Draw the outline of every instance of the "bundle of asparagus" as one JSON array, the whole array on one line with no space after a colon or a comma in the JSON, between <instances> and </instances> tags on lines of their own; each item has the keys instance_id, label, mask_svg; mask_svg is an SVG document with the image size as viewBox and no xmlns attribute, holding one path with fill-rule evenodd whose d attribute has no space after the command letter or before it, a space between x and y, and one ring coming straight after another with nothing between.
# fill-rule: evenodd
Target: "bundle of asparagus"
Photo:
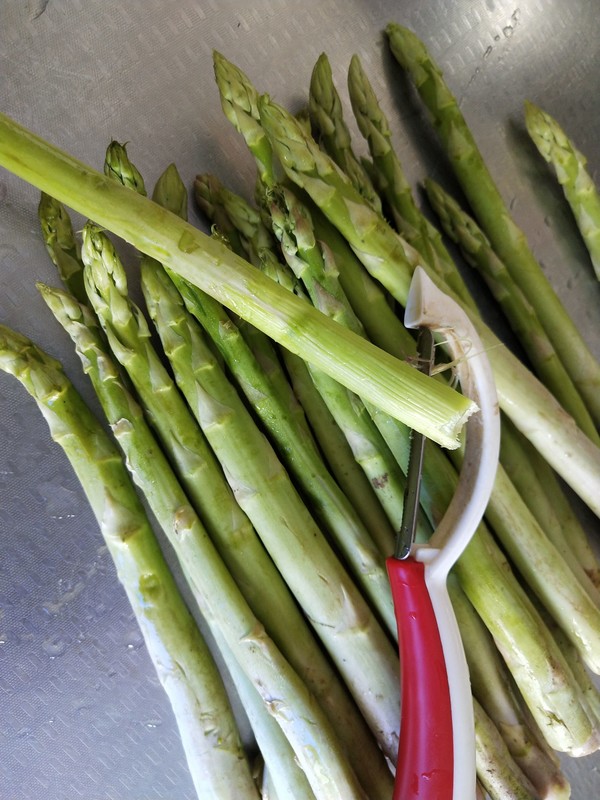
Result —
<instances>
[{"instance_id":1,"label":"bundle of asparagus","mask_svg":"<svg viewBox=\"0 0 600 800\"><path fill-rule=\"evenodd\" d=\"M537 270L497 191L441 73L414 34L395 24L387 29L393 53L411 75L431 111L479 225L432 181L426 190L446 232L482 270L526 347L536 377L488 329L439 233L418 208L394 150L389 127L357 56L352 59L348 79L352 109L369 148L370 160L356 158L326 55L318 59L309 88L308 117L297 118L255 89L245 74L216 52L215 73L224 112L244 138L257 164L256 206L231 192L214 175L197 175L193 197L214 228L210 238L187 223L187 190L174 165L167 166L148 201L143 177L116 141L107 150L103 177L1 117L0 162L44 190L39 210L44 240L67 290L38 287L52 312L74 341L129 470L172 547L252 724L262 764L261 779L255 784L210 657L169 576L120 459L55 362L18 334L2 329L0 367L15 374L34 395L87 491L174 707L199 797L389 798L400 722L395 623L384 563L401 519L411 426L429 435L418 534L427 539L453 495L462 453L456 445L461 424L474 409L449 383L451 363L434 378L414 378L415 343L400 320L413 269L419 264L468 311L490 353L504 418L501 465L485 519L453 572L451 591L469 662L476 722L477 772L482 789L495 799L569 797L556 752L580 756L600 748L600 698L588 675L600 672L600 568L555 473L600 514L600 453L596 428L598 368L571 322L559 348L548 328L560 305L548 286L526 276L516 288L507 267L519 258L531 277ZM99 224L138 247L141 286L150 322L129 295L126 272L114 244ZM65 204L90 217L79 249ZM165 625L166 613L175 614L183 632ZM214 748L223 758L206 766ZM153 345L152 325L162 348Z\"/></svg>"}]
</instances>

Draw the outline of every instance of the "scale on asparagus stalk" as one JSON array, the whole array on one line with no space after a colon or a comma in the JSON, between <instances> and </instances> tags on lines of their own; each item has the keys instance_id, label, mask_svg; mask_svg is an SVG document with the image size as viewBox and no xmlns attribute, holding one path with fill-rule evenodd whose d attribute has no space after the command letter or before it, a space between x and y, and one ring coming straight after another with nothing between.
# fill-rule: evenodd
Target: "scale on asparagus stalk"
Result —
<instances>
[{"instance_id":1,"label":"scale on asparagus stalk","mask_svg":"<svg viewBox=\"0 0 600 800\"><path fill-rule=\"evenodd\" d=\"M457 624L446 587L448 573L470 540L483 515L493 486L498 460L500 432L499 412L492 372L481 341L463 309L438 289L419 266L413 276L405 314L405 326L419 329L419 368L429 372L434 360L434 331L442 335L456 364L462 391L478 404L480 410L467 421L463 463L455 495L427 545L414 544L425 440L422 435L412 431L404 513L394 555L386 561L391 586L398 629L401 664L401 692L402 714L394 800L474 800L476 794L474 721L468 669Z\"/></svg>"}]
</instances>

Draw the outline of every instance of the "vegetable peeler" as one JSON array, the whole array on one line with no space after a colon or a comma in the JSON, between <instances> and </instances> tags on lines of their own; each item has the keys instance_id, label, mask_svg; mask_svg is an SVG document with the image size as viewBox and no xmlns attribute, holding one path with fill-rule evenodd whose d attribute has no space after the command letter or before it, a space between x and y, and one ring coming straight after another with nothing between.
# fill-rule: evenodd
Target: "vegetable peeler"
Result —
<instances>
[{"instance_id":1,"label":"vegetable peeler","mask_svg":"<svg viewBox=\"0 0 600 800\"><path fill-rule=\"evenodd\" d=\"M474 720L469 675L458 627L446 586L449 571L464 550L482 518L492 490L498 461L500 434L499 410L492 372L479 337L464 311L437 287L421 267L417 267L412 280L405 312L405 326L419 329L419 368L430 373L434 358L434 331L442 335L455 362L462 391L477 403L479 410L467 422L463 462L455 494L427 545L414 544L425 438L412 430L404 512L394 554L386 562L392 593L398 632L401 667L401 692L402 714L393 800L476 800Z\"/></svg>"}]
</instances>

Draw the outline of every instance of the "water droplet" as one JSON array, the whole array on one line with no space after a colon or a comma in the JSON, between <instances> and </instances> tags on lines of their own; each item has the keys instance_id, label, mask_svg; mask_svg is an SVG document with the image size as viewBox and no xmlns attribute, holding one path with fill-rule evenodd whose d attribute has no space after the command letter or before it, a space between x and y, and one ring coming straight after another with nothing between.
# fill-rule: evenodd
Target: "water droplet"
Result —
<instances>
[{"instance_id":1,"label":"water droplet","mask_svg":"<svg viewBox=\"0 0 600 800\"><path fill-rule=\"evenodd\" d=\"M492 46L490 44L486 49L484 53L484 58L486 58L490 56L493 50Z\"/></svg>"},{"instance_id":2,"label":"water droplet","mask_svg":"<svg viewBox=\"0 0 600 800\"><path fill-rule=\"evenodd\" d=\"M31 737L32 735L32 731L30 728L26 727L21 727L17 732L17 737L22 739Z\"/></svg>"},{"instance_id":3,"label":"water droplet","mask_svg":"<svg viewBox=\"0 0 600 800\"><path fill-rule=\"evenodd\" d=\"M192 253L200 247L198 242L192 233L186 230L182 234L178 243L178 247L182 252L187 253Z\"/></svg>"},{"instance_id":4,"label":"water droplet","mask_svg":"<svg viewBox=\"0 0 600 800\"><path fill-rule=\"evenodd\" d=\"M158 718L153 718L144 722L145 727L149 728L150 729L154 729L158 727L162 724L162 720Z\"/></svg>"},{"instance_id":5,"label":"water droplet","mask_svg":"<svg viewBox=\"0 0 600 800\"><path fill-rule=\"evenodd\" d=\"M503 35L507 38L511 37L513 35L514 31L514 30L513 26L509 25L508 25L503 28Z\"/></svg>"},{"instance_id":6,"label":"water droplet","mask_svg":"<svg viewBox=\"0 0 600 800\"><path fill-rule=\"evenodd\" d=\"M60 656L66 651L66 642L58 636L51 636L42 643L42 648L47 655L51 658L55 658Z\"/></svg>"}]
</instances>

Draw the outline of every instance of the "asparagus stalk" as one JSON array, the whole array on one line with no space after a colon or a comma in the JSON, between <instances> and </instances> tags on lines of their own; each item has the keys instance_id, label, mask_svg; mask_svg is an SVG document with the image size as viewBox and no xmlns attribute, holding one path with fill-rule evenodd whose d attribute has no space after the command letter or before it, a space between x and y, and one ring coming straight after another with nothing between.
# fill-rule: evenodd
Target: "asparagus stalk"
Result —
<instances>
[{"instance_id":1,"label":"asparagus stalk","mask_svg":"<svg viewBox=\"0 0 600 800\"><path fill-rule=\"evenodd\" d=\"M542 738L538 728L521 709L521 701L514 689L508 673L490 634L455 580L450 580L449 591L460 629L468 664L473 694L500 733L512 758L534 786L541 797L568 798L570 794L568 783L561 772L558 760Z\"/></svg>"},{"instance_id":2,"label":"asparagus stalk","mask_svg":"<svg viewBox=\"0 0 600 800\"><path fill-rule=\"evenodd\" d=\"M364 330L341 286L335 262L329 249L323 242L317 242L309 213L290 190L282 188L279 195L275 195L271 205L271 213L276 236L281 242L285 259L297 278L302 281L315 307L363 337ZM406 472L408 462L409 440L409 431L395 420L384 414L367 402L365 406L399 466ZM404 328L401 342L408 348L413 345L413 340ZM429 538L420 530L421 539Z\"/></svg>"},{"instance_id":3,"label":"asparagus stalk","mask_svg":"<svg viewBox=\"0 0 600 800\"><path fill-rule=\"evenodd\" d=\"M306 137L290 115L264 96L259 106L262 122L279 156L289 178L305 189L315 202L346 237L365 266L390 292L401 304L406 302L412 268L401 239L382 218L365 205L360 196L313 141ZM534 443L546 459L596 513L600 515L600 449L583 434L554 398L498 340L476 315L470 315L484 343L494 370L494 376L501 406L519 429Z\"/></svg>"},{"instance_id":4,"label":"asparagus stalk","mask_svg":"<svg viewBox=\"0 0 600 800\"><path fill-rule=\"evenodd\" d=\"M443 242L440 234L419 209L414 199L411 188L392 143L391 133L387 119L357 55L351 59L348 75L348 90L354 114L361 132L367 141L373 164L376 184L386 200L397 229L426 259L432 268L466 305L476 311L476 306Z\"/></svg>"},{"instance_id":5,"label":"asparagus stalk","mask_svg":"<svg viewBox=\"0 0 600 800\"><path fill-rule=\"evenodd\" d=\"M285 586L261 547L249 522L236 502L218 463L198 429L195 420L147 339L148 331L142 316L122 293L126 291L124 272L107 237L88 225L84 230L83 258L86 264L86 282L91 300L107 334L113 352L127 371L150 416L191 500L201 511L210 531L230 569L268 628L268 633L285 652L288 661L326 708L353 753L369 749L364 730L353 720L354 714L344 692L337 687L334 675L312 640ZM382 772L372 771L379 780Z\"/></svg>"},{"instance_id":6,"label":"asparagus stalk","mask_svg":"<svg viewBox=\"0 0 600 800\"><path fill-rule=\"evenodd\" d=\"M600 444L600 437L588 410L538 318L534 309L520 288L513 280L506 266L496 254L486 236L472 217L466 214L455 200L438 184L431 180L426 180L425 187L431 204L448 236L458 244L467 262L480 271L492 294L503 310L511 326L538 376L591 440Z\"/></svg>"},{"instance_id":7,"label":"asparagus stalk","mask_svg":"<svg viewBox=\"0 0 600 800\"><path fill-rule=\"evenodd\" d=\"M251 418L203 342L196 325L169 287L167 275L146 265L142 278L145 297L178 383L221 463L238 501L253 522L267 549L319 635L388 757L394 758L397 738L399 700L396 656L389 642L314 522L267 440L253 424ZM374 567L369 564L371 580L391 605L385 573L379 583ZM387 621L390 615L371 590L370 597Z\"/></svg>"},{"instance_id":8,"label":"asparagus stalk","mask_svg":"<svg viewBox=\"0 0 600 800\"><path fill-rule=\"evenodd\" d=\"M252 729L260 754L264 761L264 770L269 772L270 780L278 797L284 798L288 797L297 800L315 800L315 796L304 773L297 762L294 752L279 726L268 712L262 699L239 665L226 644L217 634L217 644L222 655Z\"/></svg>"},{"instance_id":9,"label":"asparagus stalk","mask_svg":"<svg viewBox=\"0 0 600 800\"><path fill-rule=\"evenodd\" d=\"M392 551L394 537L392 528L367 476L354 459L352 451L349 444L315 386L305 362L291 353L284 351L282 356L294 390L300 402L326 460L335 478L345 494L351 501L366 528L370 531L383 556L387 557Z\"/></svg>"},{"instance_id":10,"label":"asparagus stalk","mask_svg":"<svg viewBox=\"0 0 600 800\"><path fill-rule=\"evenodd\" d=\"M357 190L365 200L376 212L381 213L381 202L369 176L353 152L350 133L344 119L341 99L334 85L330 62L326 54L321 53L312 71L309 92L309 106L310 119L317 138L325 150L349 178Z\"/></svg>"},{"instance_id":11,"label":"asparagus stalk","mask_svg":"<svg viewBox=\"0 0 600 800\"><path fill-rule=\"evenodd\" d=\"M449 447L456 447L459 430L474 408L473 403L447 387L442 386L379 350L369 343L345 331L250 267L220 243L143 197L121 186L57 149L2 114L0 118L0 164L16 174L119 236L206 291L277 341L316 365L353 390L360 388L363 394L425 435Z\"/></svg>"},{"instance_id":12,"label":"asparagus stalk","mask_svg":"<svg viewBox=\"0 0 600 800\"><path fill-rule=\"evenodd\" d=\"M0 368L14 375L34 398L49 426L52 437L64 450L76 473L89 501L143 635L146 646L160 681L170 700L180 732L190 771L199 798L256 798L257 794L223 684L210 652L181 596L167 565L117 449L93 416L64 373L60 364L22 336L0 325Z\"/></svg>"},{"instance_id":13,"label":"asparagus stalk","mask_svg":"<svg viewBox=\"0 0 600 800\"><path fill-rule=\"evenodd\" d=\"M574 574L596 604L600 607L600 595L598 591L597 578L600 571L600 565L582 525L572 511L562 489L548 465L532 449L527 441L522 438L509 420L504 420L501 447L501 461L514 486L525 501L543 531L557 549ZM566 508L569 513L569 517L564 517L562 511ZM580 558L579 552L585 553L585 559Z\"/></svg>"},{"instance_id":14,"label":"asparagus stalk","mask_svg":"<svg viewBox=\"0 0 600 800\"><path fill-rule=\"evenodd\" d=\"M479 703L474 699L475 734L476 742L476 766L478 778L491 800L542 800L542 795L539 794L514 761L498 731Z\"/></svg>"},{"instance_id":15,"label":"asparagus stalk","mask_svg":"<svg viewBox=\"0 0 600 800\"><path fill-rule=\"evenodd\" d=\"M600 567L596 553L593 549L589 538L554 472L530 443L521 437L521 444L526 449L529 461L537 475L541 477L542 487L546 494L547 500L547 506L551 507L556 515L560 527L567 540L568 547L572 554L578 561L596 588L600 588Z\"/></svg>"},{"instance_id":16,"label":"asparagus stalk","mask_svg":"<svg viewBox=\"0 0 600 800\"><path fill-rule=\"evenodd\" d=\"M291 666L250 609L238 585L246 582L235 580L227 569L187 498L165 456L150 432L140 408L125 388L110 357L105 351L93 318L87 309L75 303L69 296L55 290L44 289L42 293L57 317L75 339L80 356L93 381L109 421L135 478L179 559L200 609L217 637L221 637L259 693L267 708L281 727L293 747L317 797L328 797L326 787L338 777L311 775L313 768L320 769L317 764L308 764L310 746L315 746L313 725L325 726L316 733L325 737L324 748L334 748L330 753L332 771L341 770L340 780L358 797L362 797L353 775L348 775L343 748L305 682ZM328 691L332 684L327 681L327 673L320 674L318 662L303 667L307 680L313 679L317 686L322 678ZM276 604L285 597L270 594L273 576L261 575L262 591ZM294 613L291 618L294 636L302 637L302 624L296 625ZM305 731L300 720L294 718L296 713L307 713ZM273 703L274 696L281 700L281 704ZM281 613L282 606L277 605L277 614Z\"/></svg>"},{"instance_id":17,"label":"asparagus stalk","mask_svg":"<svg viewBox=\"0 0 600 800\"><path fill-rule=\"evenodd\" d=\"M38 215L41 226L42 234L49 256L56 267L62 280L74 296L83 303L86 299L85 290L83 282L83 265L81 261L78 243L75 236L70 218L65 208L57 200L42 192L38 209Z\"/></svg>"},{"instance_id":18,"label":"asparagus stalk","mask_svg":"<svg viewBox=\"0 0 600 800\"><path fill-rule=\"evenodd\" d=\"M445 82L441 72L422 42L409 30L392 22L386 29L392 53L401 66L409 73L423 101L431 113L433 121L457 178L480 224L498 255L505 264L535 310L555 349L589 409L596 424L600 424L600 368L550 284L530 249L523 233L510 216L510 212L498 190L455 99Z\"/></svg>"},{"instance_id":19,"label":"asparagus stalk","mask_svg":"<svg viewBox=\"0 0 600 800\"><path fill-rule=\"evenodd\" d=\"M587 159L578 149L556 120L549 114L530 102L525 102L525 121L528 133L542 156L554 169L558 180L575 218L579 230L588 250L596 277L600 280L600 196L593 180L587 169Z\"/></svg>"}]
</instances>

